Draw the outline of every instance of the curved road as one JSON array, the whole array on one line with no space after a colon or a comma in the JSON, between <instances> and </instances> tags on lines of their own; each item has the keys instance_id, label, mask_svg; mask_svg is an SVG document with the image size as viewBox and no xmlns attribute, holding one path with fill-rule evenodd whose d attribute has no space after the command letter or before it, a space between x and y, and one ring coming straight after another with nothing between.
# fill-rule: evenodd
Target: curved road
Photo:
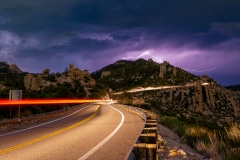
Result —
<instances>
[{"instance_id":1,"label":"curved road","mask_svg":"<svg viewBox=\"0 0 240 160\"><path fill-rule=\"evenodd\" d=\"M143 120L135 114L130 113L119 107L113 107L110 105L101 105L94 117L86 122L76 126L70 129L66 130L67 127L82 121L93 114L94 114L99 105L90 105L81 109L76 113L66 118L60 119L60 117L54 118L60 120L50 123L47 122L54 120L54 119L36 124L21 127L17 129L0 133L0 159L3 160L43 160L74 160L91 159L95 160L110 159L125 159L136 139L144 124ZM22 148L14 149L5 153L5 150L20 144L24 144ZM31 141L40 137L42 137L40 141L33 143ZM43 136L54 134L52 133L58 133L48 138L44 138ZM38 127L30 129L27 128L38 126ZM64 128L66 131L59 133ZM26 130L19 132L18 131L24 129ZM43 123L49 123L42 126Z\"/></svg>"}]
</instances>

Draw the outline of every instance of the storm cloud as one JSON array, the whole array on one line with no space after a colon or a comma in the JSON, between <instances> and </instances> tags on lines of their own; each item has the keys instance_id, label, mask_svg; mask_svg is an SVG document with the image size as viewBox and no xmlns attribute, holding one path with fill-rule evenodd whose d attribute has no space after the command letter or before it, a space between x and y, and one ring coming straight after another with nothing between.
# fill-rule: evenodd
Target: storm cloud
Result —
<instances>
[{"instance_id":1,"label":"storm cloud","mask_svg":"<svg viewBox=\"0 0 240 160\"><path fill-rule=\"evenodd\" d=\"M115 0L108 1L106 0L97 1L89 0L71 0L67 1L59 0L54 0L50 1L44 0L2 0L0 3L0 61L4 61L17 64L22 70L30 72L40 72L45 68L50 68L52 72L62 72L71 62L81 69L88 69L92 72L118 60L123 59L151 58L155 61L160 63L165 60L178 67L188 70L193 73L199 75L206 74L215 79L222 85L240 84L240 44L240 2L233 0L222 0L200 1L185 0L181 1L175 0L155 0L149 1L143 0L123 1Z\"/></svg>"}]
</instances>

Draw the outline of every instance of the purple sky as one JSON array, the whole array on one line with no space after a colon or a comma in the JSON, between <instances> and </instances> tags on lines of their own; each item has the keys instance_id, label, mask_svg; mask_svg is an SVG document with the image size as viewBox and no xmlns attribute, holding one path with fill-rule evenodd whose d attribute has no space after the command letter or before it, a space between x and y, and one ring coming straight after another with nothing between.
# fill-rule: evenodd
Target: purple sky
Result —
<instances>
[{"instance_id":1,"label":"purple sky","mask_svg":"<svg viewBox=\"0 0 240 160\"><path fill-rule=\"evenodd\" d=\"M190 72L199 75L206 74L213 78L223 85L240 84L240 2L235 0L214 0L208 1L194 0L153 0L149 1L143 0L113 0L109 1L105 0L96 1L90 0L20 0L0 0L0 61L6 61L11 64L15 62L22 70L30 72L40 72L45 68L50 68L52 72L61 72L71 63L83 70L87 69L92 72L118 60L130 57L132 61L139 57L147 59L151 58L155 61L160 63L165 60L178 67L190 70Z\"/></svg>"}]
</instances>

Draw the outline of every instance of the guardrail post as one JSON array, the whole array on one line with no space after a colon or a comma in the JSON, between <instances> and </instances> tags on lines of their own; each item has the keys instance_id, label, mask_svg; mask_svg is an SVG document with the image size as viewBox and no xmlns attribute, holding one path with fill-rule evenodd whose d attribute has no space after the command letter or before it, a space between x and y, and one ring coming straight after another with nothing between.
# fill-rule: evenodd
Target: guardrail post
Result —
<instances>
[{"instance_id":1,"label":"guardrail post","mask_svg":"<svg viewBox=\"0 0 240 160\"><path fill-rule=\"evenodd\" d=\"M134 157L135 160L139 160L143 159L146 155L146 144L144 143L140 143L138 144L134 144L134 153L135 159Z\"/></svg>"},{"instance_id":2,"label":"guardrail post","mask_svg":"<svg viewBox=\"0 0 240 160\"><path fill-rule=\"evenodd\" d=\"M158 158L157 159L156 148L156 144L146 144L146 160L157 160Z\"/></svg>"}]
</instances>

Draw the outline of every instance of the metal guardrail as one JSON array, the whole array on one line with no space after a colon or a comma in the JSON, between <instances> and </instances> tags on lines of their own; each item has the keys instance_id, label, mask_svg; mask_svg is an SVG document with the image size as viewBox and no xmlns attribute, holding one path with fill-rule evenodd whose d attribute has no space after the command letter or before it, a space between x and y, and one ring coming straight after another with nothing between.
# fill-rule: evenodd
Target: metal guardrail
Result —
<instances>
[{"instance_id":1,"label":"metal guardrail","mask_svg":"<svg viewBox=\"0 0 240 160\"><path fill-rule=\"evenodd\" d=\"M72 109L77 108L75 104L74 106L70 107L69 106L66 108L60 110L54 111L47 113L34 116L28 117L24 117L19 119L17 118L11 120L1 121L0 122L0 130L9 128L13 128L21 125L27 124L36 123L47 120L47 119L55 117L67 112ZM82 104L85 105L87 104Z\"/></svg>"}]
</instances>

